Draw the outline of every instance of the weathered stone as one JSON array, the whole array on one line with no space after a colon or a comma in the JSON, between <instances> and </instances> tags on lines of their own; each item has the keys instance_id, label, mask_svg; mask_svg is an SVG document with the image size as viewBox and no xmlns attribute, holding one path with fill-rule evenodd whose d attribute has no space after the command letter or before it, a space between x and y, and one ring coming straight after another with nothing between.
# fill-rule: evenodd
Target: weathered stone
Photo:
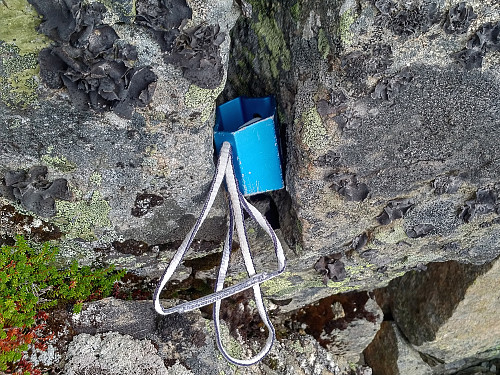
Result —
<instances>
[{"instance_id":1,"label":"weathered stone","mask_svg":"<svg viewBox=\"0 0 500 375\"><path fill-rule=\"evenodd\" d=\"M489 264L478 266L460 264L456 262L436 263L429 265L426 272L411 272L391 283L387 290L389 297L390 310L395 322L408 341L432 367L434 373L450 374L479 362L499 357L500 329L497 321L500 299L497 285L500 278L500 259Z\"/></svg>"},{"instance_id":2,"label":"weathered stone","mask_svg":"<svg viewBox=\"0 0 500 375\"><path fill-rule=\"evenodd\" d=\"M162 375L168 372L161 358L156 354L156 350L153 345L149 340L135 340L127 335L122 335L114 332L110 332L99 335L92 336L88 334L81 334L75 337L69 346L66 355L66 364L64 367L64 373L68 375L99 374L119 375L126 373L142 375Z\"/></svg>"},{"instance_id":3,"label":"weathered stone","mask_svg":"<svg viewBox=\"0 0 500 375\"><path fill-rule=\"evenodd\" d=\"M380 329L374 339L363 353L365 361L372 369L374 374L395 375L402 375L406 374L419 375L427 375L432 374L432 368L426 363L422 359L419 354L406 340L402 335L394 322L384 321L381 325Z\"/></svg>"},{"instance_id":4,"label":"weathered stone","mask_svg":"<svg viewBox=\"0 0 500 375\"><path fill-rule=\"evenodd\" d=\"M315 303L300 309L291 315L291 320L315 338L334 355L345 358L348 362L357 363L361 353L373 339L380 327L383 316L382 312L374 299L364 292L333 296L323 299Z\"/></svg>"},{"instance_id":5,"label":"weathered stone","mask_svg":"<svg viewBox=\"0 0 500 375\"><path fill-rule=\"evenodd\" d=\"M94 2L75 1L71 3L36 2L37 10L45 16L39 30L59 43L50 54L42 53L40 63L55 54L64 60L64 72L46 73L57 65L51 60L40 69L51 77L61 76L70 92L74 85L75 94L38 81L36 53L47 45L40 43L40 49L27 49L30 43L40 40L34 26L42 20L30 5L23 2L0 3L4 26L0 32L0 78L2 95L0 99L0 175L2 179L8 171L25 170L37 165L48 167L47 181L65 178L73 195L72 201L61 201L46 194L50 187L36 194L51 201L37 211L39 204L23 198L23 209L51 217L50 221L64 233L61 256L69 258L76 256L90 263L99 255L89 250L95 247L104 247L115 241L140 241L150 245L160 245L181 240L196 220L213 173L212 124L215 99L224 87L230 40L227 36L238 15L230 0L224 1L190 3L193 12L179 12L175 17L192 17L191 25L218 25L217 51L219 80L217 86L210 89L201 88L182 78L182 71L164 61L164 54L148 25L135 25L133 2L124 1L110 5ZM224 236L225 212L219 199L199 235L205 240L220 240ZM22 72L36 83L28 111L21 108L15 96L21 92L19 76ZM135 81L150 82L141 69L146 66L156 77L156 90L146 95L141 84L134 86ZM29 27L29 40L11 38L12 28ZM84 109L75 103L76 95L84 88ZM142 104L129 113L128 105L140 100ZM177 19L170 27L180 27L182 19ZM122 116L126 110L128 119L120 118L107 108ZM170 15L174 8L161 10ZM129 267L136 262L122 261ZM116 71L116 64L120 64L120 72ZM112 95L120 86L122 91ZM201 67L197 74L204 74ZM25 60L33 55L33 61Z\"/></svg>"},{"instance_id":6,"label":"weathered stone","mask_svg":"<svg viewBox=\"0 0 500 375\"><path fill-rule=\"evenodd\" d=\"M176 314L160 317L153 311L151 301L123 301L112 298L102 300L85 304L81 313L72 319L73 328L77 335L69 346L65 361L65 374L79 374L90 370L91 365L96 374L106 371L114 372L132 365L132 360L141 355L152 360L154 365L151 370L162 367L158 364L159 357L166 368L164 373L183 374L188 369L185 373L194 375L209 374L236 374L261 375L267 374L284 375L323 374L348 375L354 363L342 357L334 356L313 337L307 334L298 335L292 334L277 340L269 355L260 364L243 369L230 366L218 353L215 342L213 323L197 310L183 315ZM231 355L244 358L258 351L265 340L257 324L251 325L248 321L256 314L255 307L251 307L251 315L245 315L239 305L242 299L236 299L229 304L223 304L223 319L222 340ZM350 303L346 299L342 299L349 319L357 315L376 313L369 301L362 306ZM116 350L117 361L122 360L121 364L113 364L108 361L112 350ZM286 332L283 322L277 317L276 329L280 332ZM128 353L130 343L138 346L137 352ZM136 371L140 371L143 361L138 359L136 367L130 367ZM238 320L245 323L233 330L231 326ZM123 350L113 349L121 343ZM163 300L162 303L167 306L172 302ZM360 308L358 314L352 309L356 307ZM131 360L120 358L130 355ZM344 351L350 343L344 343ZM234 312L228 315L229 309Z\"/></svg>"},{"instance_id":7,"label":"weathered stone","mask_svg":"<svg viewBox=\"0 0 500 375\"><path fill-rule=\"evenodd\" d=\"M228 86L223 94L228 99L240 94L252 95L276 94L280 116L282 141L286 146L286 188L288 195L276 199L291 200L289 205L277 203L278 208L291 207L286 212L280 211L281 225L286 238L297 254L288 260L288 272L266 290L276 300L293 298L288 308L295 309L332 293L380 287L411 269L436 261L458 260L481 265L499 256L500 236L496 201L478 204L475 199L485 191L492 191L499 181L498 170L498 128L494 125L500 117L496 102L499 80L495 33L500 14L494 1L468 1L461 5L423 1L330 1L320 2L253 0L251 17L239 20L232 31L234 63L228 67ZM319 258L342 252L347 276L341 281L328 283L328 288L319 288L312 268ZM458 66L451 54L461 50L476 31L487 47L481 69L466 70ZM366 233L366 244L354 252L350 251L360 233ZM400 208L391 206L395 202L408 203Z\"/></svg>"}]
</instances>

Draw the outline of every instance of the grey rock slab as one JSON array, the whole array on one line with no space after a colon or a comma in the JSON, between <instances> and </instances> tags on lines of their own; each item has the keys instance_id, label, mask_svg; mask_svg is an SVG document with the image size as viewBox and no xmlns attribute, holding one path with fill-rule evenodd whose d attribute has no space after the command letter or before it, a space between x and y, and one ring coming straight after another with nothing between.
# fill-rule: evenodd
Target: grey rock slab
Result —
<instances>
[{"instance_id":1,"label":"grey rock slab","mask_svg":"<svg viewBox=\"0 0 500 375\"><path fill-rule=\"evenodd\" d=\"M100 255L92 253L92 247L104 247L113 241L131 239L145 242L149 245L163 244L181 240L198 216L214 170L212 138L213 116L216 98L224 86L230 44L229 31L239 14L231 1L198 1L189 3L194 15L188 26L219 25L221 38L217 41L220 58L221 82L215 89L202 89L181 76L183 70L165 62L159 44L147 28L133 23L129 9L132 3L125 2L108 7L102 22L124 43L135 46L137 50L136 66L149 66L157 77L155 90L151 101L146 107L136 108L130 119L123 118L112 112L77 109L66 89L50 89L35 77L35 100L25 108L14 105L3 95L0 102L0 174L2 178L9 170L28 169L35 165L48 166L48 179L65 178L74 197L68 202L56 200L53 221L65 233L65 244L61 247L63 256L80 258L89 263ZM222 239L225 210L219 198L199 236L208 240ZM137 216L136 197L147 192L161 198L161 204L149 205ZM14 64L24 58L2 47L3 57L8 57L0 67L2 79L9 79L7 62ZM134 268L134 264L128 263L127 268ZM106 7L100 3L95 9ZM36 53L33 58L36 69ZM31 9L36 19L36 11Z\"/></svg>"},{"instance_id":2,"label":"grey rock slab","mask_svg":"<svg viewBox=\"0 0 500 375\"><path fill-rule=\"evenodd\" d=\"M433 374L432 368L426 363L422 359L417 350L412 347L402 335L395 323L390 321L384 321L381 325L380 329L374 339L367 348L363 352L365 361L372 369L374 374L395 375L402 375L406 374L419 375L428 375Z\"/></svg>"},{"instance_id":3,"label":"grey rock slab","mask_svg":"<svg viewBox=\"0 0 500 375\"><path fill-rule=\"evenodd\" d=\"M158 354L152 342L148 340L136 340L129 336L113 332L93 336L85 333L76 336L70 344L66 356L66 363L64 367L63 373L67 375L99 374L116 375L126 373L144 375L159 375L168 374L167 370L162 360Z\"/></svg>"},{"instance_id":4,"label":"grey rock slab","mask_svg":"<svg viewBox=\"0 0 500 375\"><path fill-rule=\"evenodd\" d=\"M304 375L323 374L346 375L350 373L350 360L321 346L317 340L309 335L292 335L276 341L269 355L260 364L244 368L237 368L228 364L219 353L215 343L215 334L212 321L198 310L181 315L158 316L152 309L152 301L123 301L112 298L107 298L100 301L86 303L81 313L72 318L72 324L77 334L71 343L64 357L64 374L106 373L113 374L117 371L135 371L139 374L156 373L147 371L162 371L166 374L220 374L279 375L283 374ZM248 357L260 349L264 341L258 339L259 333L244 338L238 333L230 333L229 325L223 319L222 324L222 339L230 354L237 357ZM236 308L232 317L236 319L241 310ZM172 305L173 301L161 300L165 306ZM132 344L138 349L130 354ZM281 324L280 319L271 318L277 324ZM113 354L115 359L114 364L110 359ZM146 368L146 360L151 366Z\"/></svg>"},{"instance_id":5,"label":"grey rock slab","mask_svg":"<svg viewBox=\"0 0 500 375\"><path fill-rule=\"evenodd\" d=\"M434 372L450 374L484 360L489 360L498 356L499 335L498 314L498 282L500 275L500 261L497 259L491 263L481 266L466 265L455 262L438 263L429 265L427 271L410 273L391 283L388 288L391 298L391 312L397 325L408 341L432 366Z\"/></svg>"},{"instance_id":6,"label":"grey rock slab","mask_svg":"<svg viewBox=\"0 0 500 375\"><path fill-rule=\"evenodd\" d=\"M384 286L392 279L431 262L454 260L474 264L489 262L499 256L500 238L497 213L483 211L468 221L468 213L459 217L465 206L475 213L475 204L466 205L483 189L489 189L499 182L500 161L498 144L500 115L496 105L499 94L498 53L487 51L481 68L466 69L451 56L462 49L484 23L500 21L500 13L496 1L466 1L476 16L466 20L464 32L448 33L443 28L445 16L456 4L422 1L342 1L306 2L282 1L271 4L255 1L252 16L238 22L233 30L233 59L228 71L228 87L224 93L228 99L242 93L249 95L276 94L285 159L286 193L277 198L283 232L294 254L288 260L288 273L263 287L276 300L292 300L286 308L292 310L334 293L360 289L368 290ZM313 269L320 258L341 252L347 275L342 281L321 285L322 276ZM384 224L377 219L393 201L412 201L405 213ZM368 239L362 248L353 249L353 241L364 233Z\"/></svg>"}]
</instances>

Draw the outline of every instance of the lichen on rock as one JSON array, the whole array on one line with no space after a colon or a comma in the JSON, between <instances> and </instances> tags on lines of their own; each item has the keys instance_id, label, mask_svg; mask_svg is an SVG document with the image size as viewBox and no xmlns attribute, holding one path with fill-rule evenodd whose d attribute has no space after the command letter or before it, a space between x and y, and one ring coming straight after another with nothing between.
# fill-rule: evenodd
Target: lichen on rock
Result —
<instances>
[{"instance_id":1,"label":"lichen on rock","mask_svg":"<svg viewBox=\"0 0 500 375\"><path fill-rule=\"evenodd\" d=\"M40 52L39 58L42 80L49 88L57 89L65 86L75 106L80 109L92 108L99 111L111 110L120 116L127 118L132 116L135 107L144 107L151 101L157 78L150 66L133 66L137 56L135 46L122 42L113 27L104 23L104 15L108 9L100 3L85 4L78 0L66 3L55 4L44 1L31 3L44 18L38 29L56 43L52 46Z\"/></svg>"}]
</instances>

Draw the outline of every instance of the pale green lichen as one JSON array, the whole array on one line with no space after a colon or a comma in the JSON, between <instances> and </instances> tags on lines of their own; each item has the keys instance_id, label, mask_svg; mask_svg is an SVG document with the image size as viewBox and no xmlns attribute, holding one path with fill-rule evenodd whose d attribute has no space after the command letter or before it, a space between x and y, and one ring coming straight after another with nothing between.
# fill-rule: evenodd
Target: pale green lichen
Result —
<instances>
[{"instance_id":1,"label":"pale green lichen","mask_svg":"<svg viewBox=\"0 0 500 375\"><path fill-rule=\"evenodd\" d=\"M397 220L399 221L394 222L393 226L383 226L378 228L374 231L373 235L376 240L382 243L389 244L396 244L402 241L411 241L406 234L402 225L402 220Z\"/></svg>"},{"instance_id":2,"label":"pale green lichen","mask_svg":"<svg viewBox=\"0 0 500 375\"><path fill-rule=\"evenodd\" d=\"M35 10L24 0L9 0L0 2L0 100L10 106L26 107L35 103L37 99L36 90L38 86L38 70L37 55L39 51L48 45L48 39L35 31L41 19Z\"/></svg>"},{"instance_id":3,"label":"pale green lichen","mask_svg":"<svg viewBox=\"0 0 500 375\"><path fill-rule=\"evenodd\" d=\"M95 172L90 176L89 181L92 185L99 187L102 183L102 175L97 172Z\"/></svg>"},{"instance_id":4,"label":"pale green lichen","mask_svg":"<svg viewBox=\"0 0 500 375\"><path fill-rule=\"evenodd\" d=\"M321 150L327 146L327 131L317 110L316 107L312 107L312 108L304 112L300 118L302 125L301 135L301 139L304 145L311 149Z\"/></svg>"},{"instance_id":5,"label":"pale green lichen","mask_svg":"<svg viewBox=\"0 0 500 375\"><path fill-rule=\"evenodd\" d=\"M215 109L215 103L216 99L220 94L224 88L225 84L224 79L220 86L214 89L207 89L201 88L195 85L190 85L184 97L185 106L192 109L196 109L201 111L201 122L204 123L208 120L213 113Z\"/></svg>"},{"instance_id":6,"label":"pale green lichen","mask_svg":"<svg viewBox=\"0 0 500 375\"><path fill-rule=\"evenodd\" d=\"M54 148L53 146L49 146L47 150L47 154L46 154L41 157L41 161L45 164L59 171L66 173L74 171L77 167L77 165L69 160L63 156L54 156L52 155Z\"/></svg>"},{"instance_id":7,"label":"pale green lichen","mask_svg":"<svg viewBox=\"0 0 500 375\"><path fill-rule=\"evenodd\" d=\"M54 221L66 235L67 239L78 238L86 240L96 240L94 230L98 228L104 228L112 226L109 218L110 206L108 202L104 199L99 191L96 190L92 192L90 197L82 197L81 193L77 191L73 192L76 197L75 201L56 201L56 208L57 212Z\"/></svg>"},{"instance_id":8,"label":"pale green lichen","mask_svg":"<svg viewBox=\"0 0 500 375\"><path fill-rule=\"evenodd\" d=\"M5 0L0 2L0 40L8 44L15 45L18 49L20 55L33 54L37 53L49 43L48 39L43 35L38 33L36 29L41 22L41 18L31 5L25 0Z\"/></svg>"},{"instance_id":9,"label":"pale green lichen","mask_svg":"<svg viewBox=\"0 0 500 375\"><path fill-rule=\"evenodd\" d=\"M339 22L339 32L340 38L344 46L350 46L353 40L353 34L350 30L351 25L353 24L356 19L356 14L353 9L349 9L341 14Z\"/></svg>"},{"instance_id":10,"label":"pale green lichen","mask_svg":"<svg viewBox=\"0 0 500 375\"><path fill-rule=\"evenodd\" d=\"M296 0L298 1L290 8L290 12L292 16L292 17L295 21L299 21L300 20L301 12L301 7L300 0Z\"/></svg>"},{"instance_id":11,"label":"pale green lichen","mask_svg":"<svg viewBox=\"0 0 500 375\"><path fill-rule=\"evenodd\" d=\"M10 106L15 106L26 107L35 103L37 99L36 90L38 86L37 78L39 69L36 54L32 53L20 55L20 49L14 45L5 43L0 41L0 100Z\"/></svg>"},{"instance_id":12,"label":"pale green lichen","mask_svg":"<svg viewBox=\"0 0 500 375\"><path fill-rule=\"evenodd\" d=\"M325 32L323 28L320 28L318 34L318 49L322 57L325 59L327 58L330 52L330 45Z\"/></svg>"},{"instance_id":13,"label":"pale green lichen","mask_svg":"<svg viewBox=\"0 0 500 375\"><path fill-rule=\"evenodd\" d=\"M272 77L277 79L279 76L279 67L286 71L290 71L291 63L290 52L286 44L283 32L276 21L274 17L260 13L258 15L258 21L253 26L253 28L258 37L260 57L261 62L268 62Z\"/></svg>"}]
</instances>

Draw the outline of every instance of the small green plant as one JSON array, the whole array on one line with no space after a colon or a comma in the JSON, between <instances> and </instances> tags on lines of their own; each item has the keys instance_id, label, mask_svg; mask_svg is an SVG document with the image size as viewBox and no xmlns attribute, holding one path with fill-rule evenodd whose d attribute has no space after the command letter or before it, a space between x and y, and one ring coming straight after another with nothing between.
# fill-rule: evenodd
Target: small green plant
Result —
<instances>
[{"instance_id":1,"label":"small green plant","mask_svg":"<svg viewBox=\"0 0 500 375\"><path fill-rule=\"evenodd\" d=\"M13 246L1 246L0 251L0 370L9 373L38 375L41 371L34 369L23 357L30 343L42 350L46 347L46 342L53 337L43 333L48 315L45 311L56 306L74 304L73 309L74 314L80 312L84 301L93 300L107 297L113 289L113 285L124 275L126 271L116 271L113 266L100 269L93 269L87 266L80 268L75 260L70 267L61 270L56 267L54 259L58 252L58 248L45 243L40 249L31 248L22 237L18 236Z\"/></svg>"}]
</instances>

